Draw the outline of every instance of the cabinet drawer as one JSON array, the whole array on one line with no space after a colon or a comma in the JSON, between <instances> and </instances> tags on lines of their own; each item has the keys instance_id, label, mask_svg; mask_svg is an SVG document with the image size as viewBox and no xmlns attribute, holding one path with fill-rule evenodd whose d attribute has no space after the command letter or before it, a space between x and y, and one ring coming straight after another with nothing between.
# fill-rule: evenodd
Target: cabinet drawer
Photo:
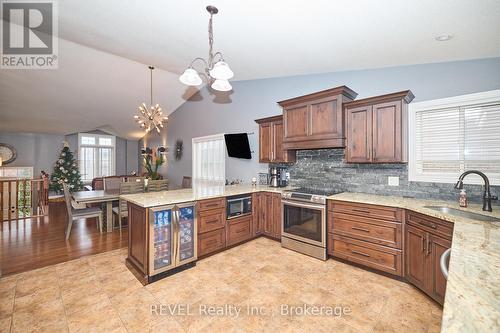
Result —
<instances>
[{"instance_id":1,"label":"cabinet drawer","mask_svg":"<svg viewBox=\"0 0 500 333\"><path fill-rule=\"evenodd\" d=\"M198 235L198 256L202 256L216 251L224 248L226 243L225 236L225 229L220 229L212 231L202 234Z\"/></svg>"},{"instance_id":2,"label":"cabinet drawer","mask_svg":"<svg viewBox=\"0 0 500 333\"><path fill-rule=\"evenodd\" d=\"M400 249L402 248L402 224L398 222L393 222L358 216L340 213L334 213L329 225L329 232L336 234L342 235L373 243Z\"/></svg>"},{"instance_id":3,"label":"cabinet drawer","mask_svg":"<svg viewBox=\"0 0 500 333\"><path fill-rule=\"evenodd\" d=\"M246 240L251 238L251 227L252 217L245 216L247 217L236 218L228 221L226 228L226 236L228 245L232 245Z\"/></svg>"},{"instance_id":4,"label":"cabinet drawer","mask_svg":"<svg viewBox=\"0 0 500 333\"><path fill-rule=\"evenodd\" d=\"M203 211L215 209L225 209L225 198L214 198L216 199L211 199L198 201L198 211Z\"/></svg>"},{"instance_id":5,"label":"cabinet drawer","mask_svg":"<svg viewBox=\"0 0 500 333\"><path fill-rule=\"evenodd\" d=\"M453 223L421 214L410 211L407 211L406 215L407 223L435 235L441 236L451 241L453 233Z\"/></svg>"},{"instance_id":6,"label":"cabinet drawer","mask_svg":"<svg viewBox=\"0 0 500 333\"><path fill-rule=\"evenodd\" d=\"M378 219L382 219L395 222L401 222L403 219L403 210L398 208L366 204L346 202L336 201L328 201L328 210L332 212L336 212L349 214L366 217Z\"/></svg>"},{"instance_id":7,"label":"cabinet drawer","mask_svg":"<svg viewBox=\"0 0 500 333\"><path fill-rule=\"evenodd\" d=\"M203 233L214 230L222 228L225 226L225 210L221 209L214 209L216 210L211 210L199 212L198 217L198 233Z\"/></svg>"},{"instance_id":8,"label":"cabinet drawer","mask_svg":"<svg viewBox=\"0 0 500 333\"><path fill-rule=\"evenodd\" d=\"M329 234L329 246L332 250L328 251L334 256L349 261L353 262L393 274L393 275L402 276L402 251L395 249L382 246L342 236Z\"/></svg>"}]
</instances>

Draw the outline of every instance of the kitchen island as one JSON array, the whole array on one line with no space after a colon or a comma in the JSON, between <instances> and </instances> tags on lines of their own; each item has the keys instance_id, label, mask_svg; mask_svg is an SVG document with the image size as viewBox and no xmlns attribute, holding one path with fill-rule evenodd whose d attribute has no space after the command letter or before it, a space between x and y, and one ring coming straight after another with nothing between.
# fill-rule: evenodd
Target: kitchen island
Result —
<instances>
[{"instance_id":1,"label":"kitchen island","mask_svg":"<svg viewBox=\"0 0 500 333\"><path fill-rule=\"evenodd\" d=\"M277 188L266 186L233 185L229 186L215 185L207 185L185 189L124 195L119 198L128 202L129 233L129 243L127 265L140 281L145 284L194 265L198 257L207 255L241 243L262 235L276 239L280 237L281 192L290 188ZM226 197L249 195L254 204L249 214L226 221Z\"/></svg>"}]
</instances>

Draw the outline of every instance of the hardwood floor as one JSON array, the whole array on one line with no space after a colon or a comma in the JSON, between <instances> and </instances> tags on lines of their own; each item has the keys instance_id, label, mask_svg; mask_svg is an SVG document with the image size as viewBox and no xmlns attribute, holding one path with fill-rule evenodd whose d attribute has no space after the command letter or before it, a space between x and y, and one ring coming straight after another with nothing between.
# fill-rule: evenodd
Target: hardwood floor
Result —
<instances>
[{"instance_id":1,"label":"hardwood floor","mask_svg":"<svg viewBox=\"0 0 500 333\"><path fill-rule=\"evenodd\" d=\"M110 233L100 234L97 228L95 219L81 220L74 222L69 241L65 241L65 232L67 215L64 204L51 204L48 217L7 222L3 222L0 229L0 277L26 271L59 263L89 255L126 247L128 240L128 231L125 227L121 233L117 230Z\"/></svg>"}]
</instances>

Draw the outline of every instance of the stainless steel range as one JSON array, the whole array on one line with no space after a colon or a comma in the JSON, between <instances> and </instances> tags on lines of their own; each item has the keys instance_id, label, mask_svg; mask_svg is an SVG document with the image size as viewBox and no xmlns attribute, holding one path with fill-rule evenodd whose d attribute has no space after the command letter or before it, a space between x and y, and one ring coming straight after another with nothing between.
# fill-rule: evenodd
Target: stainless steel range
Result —
<instances>
[{"instance_id":1,"label":"stainless steel range","mask_svg":"<svg viewBox=\"0 0 500 333\"><path fill-rule=\"evenodd\" d=\"M311 256L322 260L326 260L326 210L326 198L336 192L332 191L325 191L316 189L304 188L283 192L282 197L282 246Z\"/></svg>"}]
</instances>

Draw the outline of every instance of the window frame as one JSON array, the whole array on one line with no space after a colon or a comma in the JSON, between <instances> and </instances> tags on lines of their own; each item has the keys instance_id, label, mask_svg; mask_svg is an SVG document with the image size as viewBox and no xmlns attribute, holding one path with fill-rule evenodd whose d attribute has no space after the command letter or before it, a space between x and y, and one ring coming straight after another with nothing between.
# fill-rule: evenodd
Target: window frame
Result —
<instances>
[{"instance_id":1,"label":"window frame","mask_svg":"<svg viewBox=\"0 0 500 333\"><path fill-rule=\"evenodd\" d=\"M81 158L81 148L111 148L111 176L116 174L116 137L112 135L99 134L87 133L78 133L78 150L77 154L78 158L79 170L81 174L83 183L86 183L92 181L92 179L87 179L82 173L80 168ZM100 157L94 159L94 178L103 176L97 173L100 169ZM96 144L82 144L82 137L94 137ZM111 145L99 145L99 138L111 139Z\"/></svg>"},{"instance_id":2,"label":"window frame","mask_svg":"<svg viewBox=\"0 0 500 333\"><path fill-rule=\"evenodd\" d=\"M413 103L409 104L408 127L409 131L408 148L408 180L418 182L449 183L456 183L460 174L417 174L416 138L416 114L420 111L427 111L439 109L453 108L457 108L478 105L493 103L500 103L500 89L494 90L445 98ZM464 182L468 184L477 184L482 185L483 181L478 177L468 177ZM489 177L490 185L500 185L500 177Z\"/></svg>"}]
</instances>

